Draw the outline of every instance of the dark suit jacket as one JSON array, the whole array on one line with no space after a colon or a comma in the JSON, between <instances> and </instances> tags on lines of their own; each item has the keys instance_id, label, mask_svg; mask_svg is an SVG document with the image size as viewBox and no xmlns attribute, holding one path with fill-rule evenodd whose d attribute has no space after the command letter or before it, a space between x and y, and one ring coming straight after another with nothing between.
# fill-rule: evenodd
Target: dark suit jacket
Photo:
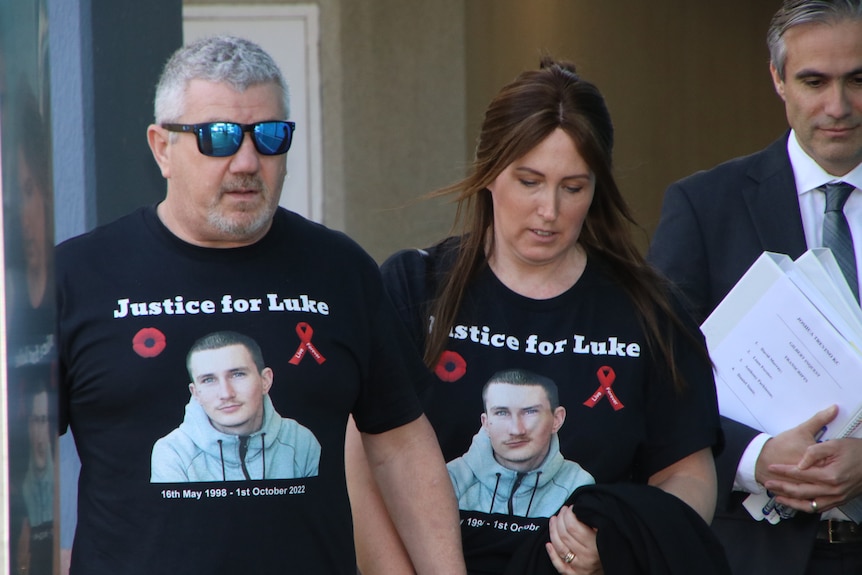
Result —
<instances>
[{"instance_id":1,"label":"dark suit jacket","mask_svg":"<svg viewBox=\"0 0 862 575\"><path fill-rule=\"evenodd\" d=\"M763 251L785 253L795 259L807 250L794 178L786 147L788 133L762 151L724 163L710 170L694 174L671 185L666 192L660 220L649 251L649 259L687 295L695 320L702 322ZM818 517L804 513L775 525L755 521L741 505L746 494L731 492L736 469L745 448L758 432L741 424L722 418L726 444L717 461L719 489L716 515L712 525L724 546L735 575L802 575L813 546Z\"/></svg>"}]
</instances>

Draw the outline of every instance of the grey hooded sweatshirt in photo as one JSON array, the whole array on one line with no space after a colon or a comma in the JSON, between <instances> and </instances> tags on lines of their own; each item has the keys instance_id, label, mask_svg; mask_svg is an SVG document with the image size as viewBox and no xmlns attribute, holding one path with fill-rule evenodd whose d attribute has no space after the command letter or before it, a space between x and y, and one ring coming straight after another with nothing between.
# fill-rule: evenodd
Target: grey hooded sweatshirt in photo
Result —
<instances>
[{"instance_id":1,"label":"grey hooded sweatshirt in photo","mask_svg":"<svg viewBox=\"0 0 862 575\"><path fill-rule=\"evenodd\" d=\"M525 472L520 472L503 467L494 458L490 439L483 428L473 438L471 446L464 455L449 462L447 466L461 510L506 514L525 517L550 517L556 513L575 489L583 485L595 483L594 477L575 462L564 459L559 450L559 441L556 433L552 436L548 455L538 468Z\"/></svg>"},{"instance_id":2,"label":"grey hooded sweatshirt in photo","mask_svg":"<svg viewBox=\"0 0 862 575\"><path fill-rule=\"evenodd\" d=\"M276 412L268 395L263 398L264 413L261 430L246 436L229 435L221 432L213 427L202 406L192 397L186 406L184 420L178 428L156 442L152 450L151 483L231 481L270 479L291 479L318 475L321 447L311 431L292 419L283 418Z\"/></svg>"}]
</instances>

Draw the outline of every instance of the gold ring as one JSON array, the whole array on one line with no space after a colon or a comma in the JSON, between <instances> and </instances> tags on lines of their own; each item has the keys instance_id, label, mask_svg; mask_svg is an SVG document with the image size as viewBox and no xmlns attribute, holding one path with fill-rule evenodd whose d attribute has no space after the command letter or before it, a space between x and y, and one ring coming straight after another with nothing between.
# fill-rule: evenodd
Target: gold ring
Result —
<instances>
[{"instance_id":1,"label":"gold ring","mask_svg":"<svg viewBox=\"0 0 862 575\"><path fill-rule=\"evenodd\" d=\"M818 510L818 505L816 501L812 499L810 502L810 505L812 512L816 513Z\"/></svg>"},{"instance_id":2,"label":"gold ring","mask_svg":"<svg viewBox=\"0 0 862 575\"><path fill-rule=\"evenodd\" d=\"M563 558L563 560L566 564L570 564L574 559L575 558L575 554L573 552L569 551Z\"/></svg>"}]
</instances>

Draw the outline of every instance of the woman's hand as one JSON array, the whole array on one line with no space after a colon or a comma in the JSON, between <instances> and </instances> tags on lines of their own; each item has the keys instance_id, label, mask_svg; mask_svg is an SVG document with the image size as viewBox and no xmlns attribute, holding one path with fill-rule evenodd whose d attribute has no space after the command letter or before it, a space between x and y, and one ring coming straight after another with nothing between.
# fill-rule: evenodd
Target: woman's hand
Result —
<instances>
[{"instance_id":1,"label":"woman's hand","mask_svg":"<svg viewBox=\"0 0 862 575\"><path fill-rule=\"evenodd\" d=\"M596 544L596 530L578 520L570 506L564 506L556 516L551 517L549 522L550 542L545 545L552 563L559 573L569 575L601 575L603 571Z\"/></svg>"}]
</instances>

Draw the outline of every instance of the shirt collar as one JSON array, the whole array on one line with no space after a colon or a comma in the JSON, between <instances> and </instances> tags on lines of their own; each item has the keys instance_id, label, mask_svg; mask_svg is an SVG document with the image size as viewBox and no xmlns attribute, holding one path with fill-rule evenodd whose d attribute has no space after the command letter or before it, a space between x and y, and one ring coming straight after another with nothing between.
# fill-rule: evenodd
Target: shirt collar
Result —
<instances>
[{"instance_id":1,"label":"shirt collar","mask_svg":"<svg viewBox=\"0 0 862 575\"><path fill-rule=\"evenodd\" d=\"M813 159L803 150L797 140L795 131L791 130L788 140L787 148L797 187L797 193L801 195L811 191L826 183L840 180L851 184L857 188L862 189L862 163L856 166L853 170L841 177L837 177L828 173Z\"/></svg>"}]
</instances>

